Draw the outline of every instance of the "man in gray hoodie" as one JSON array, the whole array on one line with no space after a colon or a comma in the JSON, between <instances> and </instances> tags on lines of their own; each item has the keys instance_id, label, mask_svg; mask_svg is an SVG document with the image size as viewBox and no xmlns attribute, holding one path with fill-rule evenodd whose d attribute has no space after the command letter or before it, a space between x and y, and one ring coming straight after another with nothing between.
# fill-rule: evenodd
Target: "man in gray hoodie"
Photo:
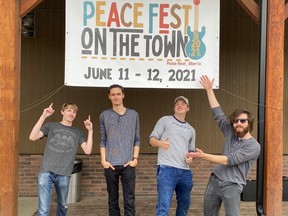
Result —
<instances>
[{"instance_id":1,"label":"man in gray hoodie","mask_svg":"<svg viewBox=\"0 0 288 216\"><path fill-rule=\"evenodd\" d=\"M240 196L244 186L246 185L246 177L260 154L261 146L251 134L254 120L251 113L247 110L237 109L227 119L220 106L217 100L212 87L213 87L214 79L211 82L207 76L202 76L200 82L207 92L208 99L211 107L214 118L225 138L223 151L222 155L216 155L205 153L201 149L196 149L196 152L187 153L187 156L195 158L198 157L213 162L217 164L214 168L207 184L204 197L204 216L218 216L222 202L223 202L226 215L238 216L240 213Z\"/></svg>"}]
</instances>

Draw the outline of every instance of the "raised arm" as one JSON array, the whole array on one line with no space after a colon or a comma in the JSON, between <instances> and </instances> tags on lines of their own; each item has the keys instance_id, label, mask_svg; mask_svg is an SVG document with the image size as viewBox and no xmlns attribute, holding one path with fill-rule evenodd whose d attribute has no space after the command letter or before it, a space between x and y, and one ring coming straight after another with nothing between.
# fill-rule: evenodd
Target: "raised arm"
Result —
<instances>
[{"instance_id":1,"label":"raised arm","mask_svg":"<svg viewBox=\"0 0 288 216\"><path fill-rule=\"evenodd\" d=\"M211 107L212 108L220 106L220 105L217 100L212 87L213 87L214 80L214 78L211 82L207 75L203 75L202 77L201 75L200 82L201 84L206 91L207 93L209 103Z\"/></svg>"},{"instance_id":2,"label":"raised arm","mask_svg":"<svg viewBox=\"0 0 288 216\"><path fill-rule=\"evenodd\" d=\"M29 137L30 140L34 141L43 137L43 132L41 131L40 130L46 118L52 115L54 112L55 111L52 106L53 106L53 103L51 103L49 107L44 109L44 110L38 121L37 121L32 130Z\"/></svg>"},{"instance_id":3,"label":"raised arm","mask_svg":"<svg viewBox=\"0 0 288 216\"><path fill-rule=\"evenodd\" d=\"M82 145L81 143L81 148L82 148L85 154L91 154L93 145L93 125L91 121L90 120L90 116L89 114L88 119L85 120L84 123L85 126L88 131L87 142L84 142Z\"/></svg>"}]
</instances>

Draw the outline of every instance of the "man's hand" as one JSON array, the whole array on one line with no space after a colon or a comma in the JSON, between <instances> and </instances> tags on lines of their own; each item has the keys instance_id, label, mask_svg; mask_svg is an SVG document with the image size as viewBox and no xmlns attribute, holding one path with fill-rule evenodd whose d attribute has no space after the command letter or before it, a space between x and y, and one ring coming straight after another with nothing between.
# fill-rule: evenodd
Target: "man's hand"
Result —
<instances>
[{"instance_id":1,"label":"man's hand","mask_svg":"<svg viewBox=\"0 0 288 216\"><path fill-rule=\"evenodd\" d=\"M185 161L185 162L190 164L191 163L193 162L193 157L190 157L186 156Z\"/></svg>"},{"instance_id":2,"label":"man's hand","mask_svg":"<svg viewBox=\"0 0 288 216\"><path fill-rule=\"evenodd\" d=\"M214 108L220 106L219 102L217 100L213 90L214 79L213 78L211 82L207 75L202 75L200 78L200 82L204 89L206 90L208 98L209 103L211 108Z\"/></svg>"},{"instance_id":3,"label":"man's hand","mask_svg":"<svg viewBox=\"0 0 288 216\"><path fill-rule=\"evenodd\" d=\"M196 151L194 152L190 152L185 155L188 157L197 158L201 158L205 160L219 164L226 165L228 164L228 157L225 155L215 155L207 153L205 153L200 149L196 148Z\"/></svg>"},{"instance_id":4,"label":"man's hand","mask_svg":"<svg viewBox=\"0 0 288 216\"><path fill-rule=\"evenodd\" d=\"M185 155L188 157L192 157L193 158L200 157L200 158L204 156L202 155L206 154L200 149L196 148L196 151L194 152L190 152Z\"/></svg>"},{"instance_id":5,"label":"man's hand","mask_svg":"<svg viewBox=\"0 0 288 216\"><path fill-rule=\"evenodd\" d=\"M214 81L214 80L213 78L211 82L207 75L202 75L200 78L200 82L204 89L207 90L212 89Z\"/></svg>"},{"instance_id":6,"label":"man's hand","mask_svg":"<svg viewBox=\"0 0 288 216\"><path fill-rule=\"evenodd\" d=\"M138 160L137 159L133 159L135 160L130 161L124 165L124 167L131 166L132 167L136 167L138 164Z\"/></svg>"},{"instance_id":7,"label":"man's hand","mask_svg":"<svg viewBox=\"0 0 288 216\"><path fill-rule=\"evenodd\" d=\"M52 106L53 106L53 103L51 103L49 107L44 109L43 114L42 113L43 117L45 117L46 118L52 115L55 111Z\"/></svg>"},{"instance_id":8,"label":"man's hand","mask_svg":"<svg viewBox=\"0 0 288 216\"><path fill-rule=\"evenodd\" d=\"M170 143L168 142L168 138L167 138L164 140L159 141L161 142L160 147L165 150L168 150L170 147Z\"/></svg>"},{"instance_id":9,"label":"man's hand","mask_svg":"<svg viewBox=\"0 0 288 216\"><path fill-rule=\"evenodd\" d=\"M55 111L52 106L53 106L53 103L51 103L50 106L44 109L42 114L39 119L34 126L29 136L29 139L32 141L34 141L43 137L44 135L42 131L40 130L46 118L52 115Z\"/></svg>"},{"instance_id":10,"label":"man's hand","mask_svg":"<svg viewBox=\"0 0 288 216\"><path fill-rule=\"evenodd\" d=\"M114 166L111 166L113 165L106 161L101 161L101 163L104 169L112 168L110 169L115 170Z\"/></svg>"},{"instance_id":11,"label":"man's hand","mask_svg":"<svg viewBox=\"0 0 288 216\"><path fill-rule=\"evenodd\" d=\"M85 120L84 123L85 126L88 131L91 131L93 129L93 125L91 121L90 120L90 116L89 114L88 119Z\"/></svg>"}]
</instances>

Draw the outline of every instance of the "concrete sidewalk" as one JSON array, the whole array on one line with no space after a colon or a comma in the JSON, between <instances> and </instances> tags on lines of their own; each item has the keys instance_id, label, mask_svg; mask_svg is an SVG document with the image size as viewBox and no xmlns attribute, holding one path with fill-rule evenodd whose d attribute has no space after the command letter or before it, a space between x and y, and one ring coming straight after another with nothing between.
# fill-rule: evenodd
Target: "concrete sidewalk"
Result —
<instances>
[{"instance_id":1,"label":"concrete sidewalk","mask_svg":"<svg viewBox=\"0 0 288 216\"><path fill-rule=\"evenodd\" d=\"M77 203L69 204L67 216L96 216L108 216L107 196L82 196L81 201ZM156 197L152 196L136 196L136 216L151 216L155 215ZM18 216L37 216L37 197L19 197L18 212ZM191 194L191 205L189 211L189 215L199 216L203 215L203 195L195 195ZM241 212L240 216L257 216L255 202L241 202ZM282 209L282 216L288 215L288 201L284 201ZM175 215L176 204L175 195L170 210L170 215ZM50 215L55 216L56 208L56 204L53 198L52 199L51 210ZM120 208L123 209L123 202L120 198ZM223 206L221 210L220 216L224 216Z\"/></svg>"},{"instance_id":2,"label":"concrete sidewalk","mask_svg":"<svg viewBox=\"0 0 288 216\"><path fill-rule=\"evenodd\" d=\"M37 211L38 203L38 197L18 197L18 216L31 216Z\"/></svg>"}]
</instances>

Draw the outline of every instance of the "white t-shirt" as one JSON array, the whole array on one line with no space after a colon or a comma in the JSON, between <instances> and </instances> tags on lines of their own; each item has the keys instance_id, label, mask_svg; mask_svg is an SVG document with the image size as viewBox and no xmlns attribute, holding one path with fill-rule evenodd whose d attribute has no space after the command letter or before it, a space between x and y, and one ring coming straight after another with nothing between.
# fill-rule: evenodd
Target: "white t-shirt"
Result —
<instances>
[{"instance_id":1,"label":"white t-shirt","mask_svg":"<svg viewBox=\"0 0 288 216\"><path fill-rule=\"evenodd\" d=\"M154 137L159 140L166 140L168 137L168 141L170 144L170 148L166 150L162 149L163 148L158 148L158 154L157 165L165 165L175 167L181 169L190 169L188 164L186 162L186 154L191 151L195 151L195 143L196 135L195 130L189 123L180 121L171 115L172 116L165 116L159 119L154 128L149 138Z\"/></svg>"}]
</instances>

